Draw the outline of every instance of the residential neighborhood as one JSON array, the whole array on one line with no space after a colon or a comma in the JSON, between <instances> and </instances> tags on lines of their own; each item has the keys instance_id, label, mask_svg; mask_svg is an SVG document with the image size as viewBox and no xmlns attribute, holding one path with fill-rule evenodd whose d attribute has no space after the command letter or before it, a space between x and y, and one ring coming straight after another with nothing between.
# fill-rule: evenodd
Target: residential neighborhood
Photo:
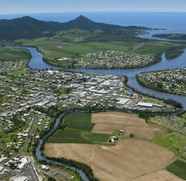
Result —
<instances>
[{"instance_id":1,"label":"residential neighborhood","mask_svg":"<svg viewBox=\"0 0 186 181\"><path fill-rule=\"evenodd\" d=\"M169 70L156 72L152 72L139 75L139 80L148 87L149 87L163 91L170 93L172 93L182 95L186 95L186 69L176 69L178 70L171 71Z\"/></svg>"}]
</instances>

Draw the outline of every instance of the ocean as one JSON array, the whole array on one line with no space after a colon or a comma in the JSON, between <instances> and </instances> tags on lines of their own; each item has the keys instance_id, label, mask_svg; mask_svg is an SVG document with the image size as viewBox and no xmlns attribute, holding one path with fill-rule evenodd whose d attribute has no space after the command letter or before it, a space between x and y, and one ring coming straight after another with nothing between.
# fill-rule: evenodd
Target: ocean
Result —
<instances>
[{"instance_id":1,"label":"ocean","mask_svg":"<svg viewBox=\"0 0 186 181\"><path fill-rule=\"evenodd\" d=\"M186 33L186 12L184 13L161 13L155 12L157 13L143 12L90 12L83 12L81 13L52 13L38 14L34 14L4 15L0 15L0 19L10 19L27 15L31 16L38 19L48 21L52 21L65 22L73 19L80 15L84 15L93 20L97 22L101 22L126 26L143 26L151 28L167 29L163 31L162 30L159 32L170 33Z\"/></svg>"}]
</instances>

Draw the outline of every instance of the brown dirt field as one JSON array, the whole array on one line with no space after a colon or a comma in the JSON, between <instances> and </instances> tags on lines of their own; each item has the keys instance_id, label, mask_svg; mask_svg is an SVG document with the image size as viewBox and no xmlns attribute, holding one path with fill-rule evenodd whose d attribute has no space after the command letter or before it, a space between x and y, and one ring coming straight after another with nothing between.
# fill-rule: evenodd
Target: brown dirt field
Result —
<instances>
[{"instance_id":1,"label":"brown dirt field","mask_svg":"<svg viewBox=\"0 0 186 181\"><path fill-rule=\"evenodd\" d=\"M102 133L111 133L115 130L125 130L125 132L129 134L132 133L139 138L148 139L148 140L153 138L154 135L159 133L166 130L164 130L158 126L150 124L148 124L142 119L137 116L138 115L133 114L117 112L103 112L101 113L93 113L92 116L92 123L96 124L95 125L92 130L93 132Z\"/></svg>"},{"instance_id":2,"label":"brown dirt field","mask_svg":"<svg viewBox=\"0 0 186 181\"><path fill-rule=\"evenodd\" d=\"M174 175L169 172L165 170L160 170L160 171L150 174L146 175L136 179L132 180L133 181L183 181L183 180Z\"/></svg>"},{"instance_id":3,"label":"brown dirt field","mask_svg":"<svg viewBox=\"0 0 186 181\"><path fill-rule=\"evenodd\" d=\"M138 177L164 169L168 165L174 160L174 154L166 149L154 144L147 141L140 140L134 139L127 139L119 142L117 145L113 146L90 145L82 144L45 144L45 154L50 157L63 157L74 160L82 162L90 166L93 170L96 176L102 181L132 181ZM149 181L154 181L150 179ZM179 181L178 179L174 181Z\"/></svg>"}]
</instances>

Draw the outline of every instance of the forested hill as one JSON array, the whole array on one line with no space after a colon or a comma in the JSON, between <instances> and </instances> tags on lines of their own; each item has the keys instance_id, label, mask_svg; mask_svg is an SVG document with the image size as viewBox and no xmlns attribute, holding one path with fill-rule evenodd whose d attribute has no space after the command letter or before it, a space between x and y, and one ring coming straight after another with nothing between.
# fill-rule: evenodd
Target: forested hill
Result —
<instances>
[{"instance_id":1,"label":"forested hill","mask_svg":"<svg viewBox=\"0 0 186 181\"><path fill-rule=\"evenodd\" d=\"M27 16L19 18L10 20L0 20L0 39L3 40L13 40L23 38L34 38L48 35L49 36L53 34L54 32L59 31L62 27L61 23L53 22L47 22L41 21Z\"/></svg>"},{"instance_id":2,"label":"forested hill","mask_svg":"<svg viewBox=\"0 0 186 181\"><path fill-rule=\"evenodd\" d=\"M48 36L52 36L56 34L56 32L67 30L76 29L90 31L98 31L103 32L107 34L123 34L126 36L133 36L146 29L143 27L125 27L116 25L112 25L103 23L97 23L91 20L84 16L80 16L73 20L65 23L54 22L50 22L38 20L28 16L23 17L10 20L0 20L0 40L10 40L23 39L21 38L28 39L41 37Z\"/></svg>"}]
</instances>

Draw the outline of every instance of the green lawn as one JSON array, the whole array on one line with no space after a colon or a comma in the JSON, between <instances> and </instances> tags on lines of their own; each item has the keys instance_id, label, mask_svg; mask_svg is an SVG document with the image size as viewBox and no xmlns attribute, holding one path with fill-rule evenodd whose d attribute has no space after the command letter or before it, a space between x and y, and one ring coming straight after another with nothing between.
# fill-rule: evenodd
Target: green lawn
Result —
<instances>
[{"instance_id":1,"label":"green lawn","mask_svg":"<svg viewBox=\"0 0 186 181\"><path fill-rule=\"evenodd\" d=\"M186 162L179 160L177 160L169 166L168 165L167 170L179 177L185 180L186 180Z\"/></svg>"}]
</instances>

